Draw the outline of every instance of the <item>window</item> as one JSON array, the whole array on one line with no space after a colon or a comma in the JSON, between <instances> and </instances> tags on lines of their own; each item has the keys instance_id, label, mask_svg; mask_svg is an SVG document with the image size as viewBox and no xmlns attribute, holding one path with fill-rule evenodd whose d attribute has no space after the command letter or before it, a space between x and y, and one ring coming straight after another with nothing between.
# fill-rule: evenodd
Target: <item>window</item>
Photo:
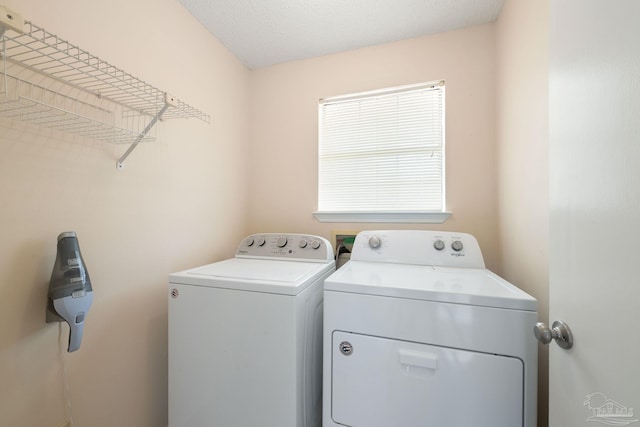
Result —
<instances>
[{"instance_id":1,"label":"window","mask_svg":"<svg viewBox=\"0 0 640 427\"><path fill-rule=\"evenodd\" d=\"M322 99L319 103L319 177L318 210L314 215L319 221L334 222L409 222L442 223L450 214L445 211L444 166L444 82L435 82Z\"/></svg>"}]
</instances>

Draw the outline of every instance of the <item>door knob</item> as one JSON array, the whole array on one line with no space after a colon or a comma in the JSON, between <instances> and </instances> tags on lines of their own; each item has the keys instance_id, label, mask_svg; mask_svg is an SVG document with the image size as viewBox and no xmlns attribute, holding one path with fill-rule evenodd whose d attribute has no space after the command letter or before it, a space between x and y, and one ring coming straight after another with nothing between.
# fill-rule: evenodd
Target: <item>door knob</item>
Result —
<instances>
[{"instance_id":1,"label":"door knob","mask_svg":"<svg viewBox=\"0 0 640 427\"><path fill-rule=\"evenodd\" d=\"M561 321L555 321L550 329L545 323L539 322L535 324L533 332L536 338L541 344L547 344L551 342L551 340L555 340L560 347L564 349L570 349L573 345L573 338L572 333L568 325Z\"/></svg>"}]
</instances>

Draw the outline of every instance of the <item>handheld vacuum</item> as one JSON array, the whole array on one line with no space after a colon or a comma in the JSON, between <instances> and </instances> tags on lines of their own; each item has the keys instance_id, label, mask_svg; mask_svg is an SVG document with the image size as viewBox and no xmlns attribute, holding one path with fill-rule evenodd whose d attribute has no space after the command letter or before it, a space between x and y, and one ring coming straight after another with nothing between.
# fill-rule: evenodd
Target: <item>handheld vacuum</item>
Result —
<instances>
[{"instance_id":1,"label":"handheld vacuum","mask_svg":"<svg viewBox=\"0 0 640 427\"><path fill-rule=\"evenodd\" d=\"M83 259L80 250L77 237L75 232L63 232L57 237L57 253L48 290L48 300L46 322L67 322L70 328L68 352L76 351L80 347L86 315L93 301L93 292L90 279Z\"/></svg>"}]
</instances>

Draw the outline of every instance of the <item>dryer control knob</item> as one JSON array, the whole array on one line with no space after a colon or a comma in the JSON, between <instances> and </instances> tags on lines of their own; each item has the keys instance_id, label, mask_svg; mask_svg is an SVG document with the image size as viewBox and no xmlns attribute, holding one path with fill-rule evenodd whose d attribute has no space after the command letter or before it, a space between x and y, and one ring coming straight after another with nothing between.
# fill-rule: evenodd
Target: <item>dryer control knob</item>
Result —
<instances>
[{"instance_id":1,"label":"dryer control knob","mask_svg":"<svg viewBox=\"0 0 640 427\"><path fill-rule=\"evenodd\" d=\"M266 242L264 237L263 236L259 236L261 237L258 237L257 242L258 246L264 246L265 242Z\"/></svg>"},{"instance_id":2,"label":"dryer control knob","mask_svg":"<svg viewBox=\"0 0 640 427\"><path fill-rule=\"evenodd\" d=\"M381 245L382 242L381 242L380 238L376 236L372 236L369 240L368 242L370 247L373 249L378 249Z\"/></svg>"},{"instance_id":3,"label":"dryer control knob","mask_svg":"<svg viewBox=\"0 0 640 427\"><path fill-rule=\"evenodd\" d=\"M445 248L445 242L442 240L436 240L433 245L436 250L441 251Z\"/></svg>"},{"instance_id":4,"label":"dryer control knob","mask_svg":"<svg viewBox=\"0 0 640 427\"><path fill-rule=\"evenodd\" d=\"M321 242L318 240L313 240L311 243L311 247L314 249L319 249L321 245Z\"/></svg>"},{"instance_id":5,"label":"dryer control knob","mask_svg":"<svg viewBox=\"0 0 640 427\"><path fill-rule=\"evenodd\" d=\"M287 238L285 237L281 237L277 239L277 246L281 248L286 246L287 244Z\"/></svg>"},{"instance_id":6,"label":"dryer control knob","mask_svg":"<svg viewBox=\"0 0 640 427\"><path fill-rule=\"evenodd\" d=\"M299 242L299 246L300 248L304 248L307 247L307 241L303 239Z\"/></svg>"},{"instance_id":7,"label":"dryer control knob","mask_svg":"<svg viewBox=\"0 0 640 427\"><path fill-rule=\"evenodd\" d=\"M247 246L252 246L254 243L254 239L252 237L248 237L250 238L247 238L246 243Z\"/></svg>"},{"instance_id":8,"label":"dryer control knob","mask_svg":"<svg viewBox=\"0 0 640 427\"><path fill-rule=\"evenodd\" d=\"M463 248L463 243L460 241L453 241L451 245L452 249L457 252L461 251Z\"/></svg>"}]
</instances>

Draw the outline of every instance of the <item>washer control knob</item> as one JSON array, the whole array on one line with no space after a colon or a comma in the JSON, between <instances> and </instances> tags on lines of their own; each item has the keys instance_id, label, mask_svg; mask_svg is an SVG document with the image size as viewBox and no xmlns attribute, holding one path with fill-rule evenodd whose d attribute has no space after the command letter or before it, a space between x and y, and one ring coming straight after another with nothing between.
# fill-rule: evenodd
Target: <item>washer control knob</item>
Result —
<instances>
[{"instance_id":1,"label":"washer control knob","mask_svg":"<svg viewBox=\"0 0 640 427\"><path fill-rule=\"evenodd\" d=\"M434 245L433 245L436 250L441 251L445 248L445 243L444 241L439 239L434 242Z\"/></svg>"},{"instance_id":2,"label":"washer control knob","mask_svg":"<svg viewBox=\"0 0 640 427\"><path fill-rule=\"evenodd\" d=\"M321 242L318 240L313 240L311 243L311 247L314 249L319 249L321 245Z\"/></svg>"},{"instance_id":3,"label":"washer control knob","mask_svg":"<svg viewBox=\"0 0 640 427\"><path fill-rule=\"evenodd\" d=\"M299 242L299 246L300 248L304 248L307 247L307 241L303 239Z\"/></svg>"},{"instance_id":4,"label":"washer control knob","mask_svg":"<svg viewBox=\"0 0 640 427\"><path fill-rule=\"evenodd\" d=\"M257 242L256 242L258 246L264 246L266 241L265 242L265 238L263 236L259 236L261 237L258 237Z\"/></svg>"},{"instance_id":5,"label":"washer control knob","mask_svg":"<svg viewBox=\"0 0 640 427\"><path fill-rule=\"evenodd\" d=\"M451 245L452 249L457 252L461 251L463 248L463 243L460 241L456 241L453 241Z\"/></svg>"},{"instance_id":6,"label":"washer control knob","mask_svg":"<svg viewBox=\"0 0 640 427\"><path fill-rule=\"evenodd\" d=\"M287 237L279 237L277 240L277 246L281 248L285 247L287 244Z\"/></svg>"},{"instance_id":7,"label":"washer control knob","mask_svg":"<svg viewBox=\"0 0 640 427\"><path fill-rule=\"evenodd\" d=\"M253 237L248 237L250 238L247 238L246 242L245 242L247 246L251 246L253 245L255 241Z\"/></svg>"},{"instance_id":8,"label":"washer control knob","mask_svg":"<svg viewBox=\"0 0 640 427\"><path fill-rule=\"evenodd\" d=\"M369 240L368 242L370 247L373 249L377 249L381 246L381 242L382 243L380 238L376 236L372 236Z\"/></svg>"}]
</instances>

